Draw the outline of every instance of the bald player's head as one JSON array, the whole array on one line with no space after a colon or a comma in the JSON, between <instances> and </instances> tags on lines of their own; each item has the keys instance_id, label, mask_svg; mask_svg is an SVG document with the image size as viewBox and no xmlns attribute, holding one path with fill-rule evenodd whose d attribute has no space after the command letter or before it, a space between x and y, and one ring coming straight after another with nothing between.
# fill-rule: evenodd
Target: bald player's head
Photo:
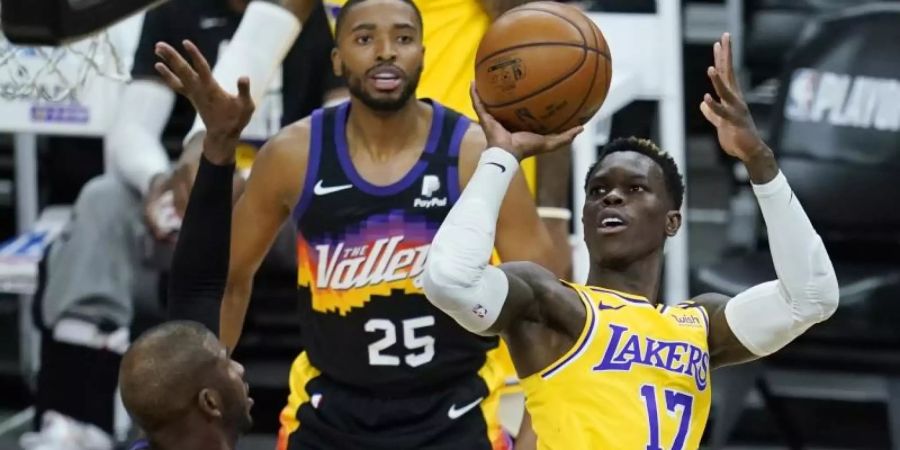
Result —
<instances>
[{"instance_id":1,"label":"bald player's head","mask_svg":"<svg viewBox=\"0 0 900 450\"><path fill-rule=\"evenodd\" d=\"M136 340L125 354L120 367L119 382L124 405L134 420L151 439L156 435L190 429L184 425L189 422L219 428L224 432L236 436L248 430L252 424L249 410L252 405L247 386L243 379L244 370L241 365L227 357L225 349L213 333L199 323L186 321L175 321L165 323L147 331Z\"/></svg>"}]
</instances>

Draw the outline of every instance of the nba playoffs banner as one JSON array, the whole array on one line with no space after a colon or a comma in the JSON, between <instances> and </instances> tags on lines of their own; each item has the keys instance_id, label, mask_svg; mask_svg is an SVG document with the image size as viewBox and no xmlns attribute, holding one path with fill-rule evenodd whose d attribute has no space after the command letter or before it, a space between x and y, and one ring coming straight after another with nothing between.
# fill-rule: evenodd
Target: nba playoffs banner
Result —
<instances>
[{"instance_id":1,"label":"nba playoffs banner","mask_svg":"<svg viewBox=\"0 0 900 450\"><path fill-rule=\"evenodd\" d=\"M894 3L853 8L826 18L807 31L796 49L787 59L777 111L782 115L773 125L771 143L791 184L811 218L828 240L853 237L866 240L898 235L900 228L900 208L885 207L885 200L900 198L900 104L900 55L897 50L900 37L900 4Z\"/></svg>"},{"instance_id":2,"label":"nba playoffs banner","mask_svg":"<svg viewBox=\"0 0 900 450\"><path fill-rule=\"evenodd\" d=\"M782 105L783 123L774 130L781 155L850 162L867 165L893 165L900 171L900 53L896 50L900 39L900 4L875 7L856 8L822 22L819 27L807 35L808 40L789 58L785 82L790 82Z\"/></svg>"}]
</instances>

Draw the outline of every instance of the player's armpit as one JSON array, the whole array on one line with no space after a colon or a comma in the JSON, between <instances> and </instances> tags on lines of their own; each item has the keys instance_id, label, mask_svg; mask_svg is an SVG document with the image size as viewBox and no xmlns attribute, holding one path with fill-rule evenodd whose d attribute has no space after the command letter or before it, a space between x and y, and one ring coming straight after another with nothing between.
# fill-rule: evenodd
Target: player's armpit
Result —
<instances>
[{"instance_id":1,"label":"player's armpit","mask_svg":"<svg viewBox=\"0 0 900 450\"><path fill-rule=\"evenodd\" d=\"M725 313L725 308L730 298L722 294L706 293L692 300L705 309L709 318L709 334L708 343L712 369L716 368L750 361L759 358L747 349L734 334L727 321Z\"/></svg>"},{"instance_id":2,"label":"player's armpit","mask_svg":"<svg viewBox=\"0 0 900 450\"><path fill-rule=\"evenodd\" d=\"M520 378L524 378L545 368L569 350L581 333L586 319L586 311L576 292L566 286L552 273L536 264L525 262L512 262L500 266L509 281L509 291L499 317L491 328L493 332L501 334L508 345Z\"/></svg>"},{"instance_id":3,"label":"player's armpit","mask_svg":"<svg viewBox=\"0 0 900 450\"><path fill-rule=\"evenodd\" d=\"M243 194L235 205L232 221L230 264L220 317L220 328L221 340L229 350L233 350L239 340L252 288L253 277L271 246L281 226L291 213L291 209L301 194L306 172L310 131L308 119L289 126L268 142L260 151L255 161Z\"/></svg>"},{"instance_id":4,"label":"player's armpit","mask_svg":"<svg viewBox=\"0 0 900 450\"><path fill-rule=\"evenodd\" d=\"M554 286L561 286L558 280L551 272L536 264L528 262L512 262L499 266L507 278L509 286L505 302L497 319L488 331L494 334L499 334L503 333L521 321L537 322L544 323L542 312L539 302L546 295L553 291Z\"/></svg>"}]
</instances>

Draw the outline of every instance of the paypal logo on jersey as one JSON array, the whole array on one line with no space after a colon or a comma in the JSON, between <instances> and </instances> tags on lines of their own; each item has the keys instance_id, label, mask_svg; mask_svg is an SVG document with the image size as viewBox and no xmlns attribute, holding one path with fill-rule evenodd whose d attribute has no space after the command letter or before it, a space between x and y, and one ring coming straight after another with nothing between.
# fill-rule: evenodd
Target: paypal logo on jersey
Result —
<instances>
[{"instance_id":1,"label":"paypal logo on jersey","mask_svg":"<svg viewBox=\"0 0 900 450\"><path fill-rule=\"evenodd\" d=\"M704 391L708 383L709 366L710 358L708 352L690 343L674 341L670 342L662 341L647 337L631 332L627 326L609 323L612 335L602 360L593 370L598 371L629 371L633 364L637 364L660 369L669 372L693 377L699 391Z\"/></svg>"},{"instance_id":2,"label":"paypal logo on jersey","mask_svg":"<svg viewBox=\"0 0 900 450\"><path fill-rule=\"evenodd\" d=\"M419 198L414 199L413 207L422 208L445 207L448 201L446 196L442 197L434 197L435 193L440 190L441 186L440 178L435 175L425 175L422 180L422 186Z\"/></svg>"}]
</instances>

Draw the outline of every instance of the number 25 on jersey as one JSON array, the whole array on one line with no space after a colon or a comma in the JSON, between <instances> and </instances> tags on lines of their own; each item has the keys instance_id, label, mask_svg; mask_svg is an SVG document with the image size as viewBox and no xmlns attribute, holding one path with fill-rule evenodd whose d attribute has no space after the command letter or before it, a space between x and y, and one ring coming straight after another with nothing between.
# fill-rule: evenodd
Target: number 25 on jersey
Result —
<instances>
[{"instance_id":1,"label":"number 25 on jersey","mask_svg":"<svg viewBox=\"0 0 900 450\"><path fill-rule=\"evenodd\" d=\"M432 315L402 320L403 338L404 347L411 352L404 356L403 360L409 367L417 367L429 362L434 358L435 350L435 341L434 337L417 333L421 328L433 326L436 320ZM402 358L381 353L397 343L397 326L389 319L370 319L364 326L365 331L369 333L382 333L383 337L370 344L368 348L369 360L370 365L377 366L399 366Z\"/></svg>"}]
</instances>

